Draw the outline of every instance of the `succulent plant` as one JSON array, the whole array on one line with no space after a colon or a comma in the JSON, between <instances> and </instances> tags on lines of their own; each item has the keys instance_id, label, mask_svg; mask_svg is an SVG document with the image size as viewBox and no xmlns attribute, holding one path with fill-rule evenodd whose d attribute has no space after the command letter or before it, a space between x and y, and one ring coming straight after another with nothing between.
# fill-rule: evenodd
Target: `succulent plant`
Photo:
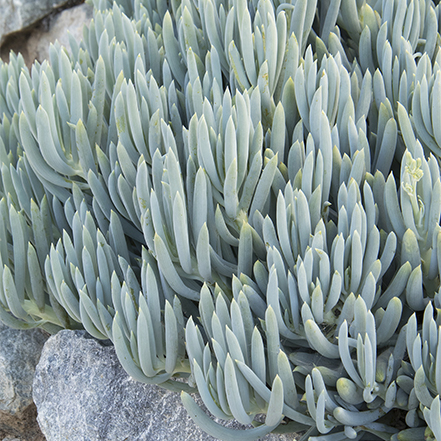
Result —
<instances>
[{"instance_id":1,"label":"succulent plant","mask_svg":"<svg viewBox=\"0 0 441 441\"><path fill-rule=\"evenodd\" d=\"M184 406L203 430L220 439L256 439L270 432L302 432L301 440L406 440L441 439L439 346L441 294L440 71L440 4L431 0L322 0L318 1L170 0L94 0L94 18L79 43L72 39L70 52L57 43L50 48L50 59L27 70L21 55L11 54L9 63L0 62L0 321L20 329L39 326L53 333L62 328L83 328L96 338L112 340L122 366L136 380L180 391ZM238 432L215 423L188 395L196 390L213 416L253 426Z\"/></svg>"}]
</instances>

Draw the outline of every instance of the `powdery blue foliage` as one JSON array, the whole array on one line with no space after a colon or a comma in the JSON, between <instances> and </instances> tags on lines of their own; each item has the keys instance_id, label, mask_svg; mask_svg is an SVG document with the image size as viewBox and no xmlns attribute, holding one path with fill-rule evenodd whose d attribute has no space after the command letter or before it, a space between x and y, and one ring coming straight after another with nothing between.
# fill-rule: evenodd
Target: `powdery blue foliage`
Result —
<instances>
[{"instance_id":1,"label":"powdery blue foliage","mask_svg":"<svg viewBox=\"0 0 441 441\"><path fill-rule=\"evenodd\" d=\"M440 175L441 139L440 6L432 0L300 0L283 2L266 0L120 0L114 3L96 0L94 18L79 44L72 40L70 52L56 44L50 48L50 61L35 63L29 73L19 55L0 65L0 273L0 320L15 328L43 327L48 330L83 327L96 338L111 339L123 366L135 379L179 391L189 413L205 431L222 440L254 440L272 431L303 431L302 440L441 440L441 287L441 190ZM187 394L197 390L213 416L256 426L241 433L218 425Z\"/></svg>"}]
</instances>

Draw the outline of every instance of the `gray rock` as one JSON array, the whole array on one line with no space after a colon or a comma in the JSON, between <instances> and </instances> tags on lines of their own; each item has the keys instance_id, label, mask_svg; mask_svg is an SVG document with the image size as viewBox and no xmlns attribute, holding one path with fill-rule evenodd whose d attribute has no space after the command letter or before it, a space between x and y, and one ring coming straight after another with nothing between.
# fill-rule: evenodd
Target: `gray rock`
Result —
<instances>
[{"instance_id":1,"label":"gray rock","mask_svg":"<svg viewBox=\"0 0 441 441\"><path fill-rule=\"evenodd\" d=\"M4 41L5 37L12 33L20 31L27 28L47 15L53 10L67 3L69 0L0 0L0 11L2 12L0 15L0 44Z\"/></svg>"},{"instance_id":2,"label":"gray rock","mask_svg":"<svg viewBox=\"0 0 441 441\"><path fill-rule=\"evenodd\" d=\"M39 360L41 351L47 338L40 330L21 331L8 328L1 325L0 330L0 436L8 435L30 441L43 438L36 421L36 409L32 397L32 384L36 366Z\"/></svg>"},{"instance_id":3,"label":"gray rock","mask_svg":"<svg viewBox=\"0 0 441 441\"><path fill-rule=\"evenodd\" d=\"M175 441L214 441L212 437L207 435L196 426L186 412L180 401L179 395L156 386L146 385L136 382L127 375L119 363L112 346L104 346L81 331L62 331L49 339L45 345L36 371L33 390L34 398L38 411L38 421L42 430L48 441L90 441L94 440L167 441L171 439ZM265 441L284 441L293 440L293 434L280 436L269 435Z\"/></svg>"},{"instance_id":4,"label":"gray rock","mask_svg":"<svg viewBox=\"0 0 441 441\"><path fill-rule=\"evenodd\" d=\"M69 7L68 9L57 9L27 30L15 33L8 37L0 47L0 57L4 62L9 62L9 54L11 50L17 53L21 53L29 70L36 59L41 62L49 58L49 49L50 43L58 42L70 51L70 47L68 33L72 35L74 39L79 42L82 37L83 26L88 25L93 15L93 7L88 4L79 4L84 0L71 0L62 8ZM0 14L0 30L2 19ZM6 0L0 0L0 3Z\"/></svg>"},{"instance_id":5,"label":"gray rock","mask_svg":"<svg viewBox=\"0 0 441 441\"><path fill-rule=\"evenodd\" d=\"M50 44L57 41L63 46L70 50L68 31L78 43L82 37L83 26L88 25L93 15L93 6L86 4L82 4L52 15L47 21L46 25L37 27L27 42L27 53L30 60L37 60L41 62L46 59L49 59L49 50Z\"/></svg>"}]
</instances>

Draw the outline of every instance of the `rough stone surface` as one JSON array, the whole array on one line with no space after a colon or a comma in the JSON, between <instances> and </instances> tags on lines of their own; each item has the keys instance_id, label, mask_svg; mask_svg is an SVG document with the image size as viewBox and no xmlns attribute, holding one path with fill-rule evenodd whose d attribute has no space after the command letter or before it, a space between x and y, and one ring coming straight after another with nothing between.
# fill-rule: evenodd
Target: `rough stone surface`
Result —
<instances>
[{"instance_id":1,"label":"rough stone surface","mask_svg":"<svg viewBox=\"0 0 441 441\"><path fill-rule=\"evenodd\" d=\"M49 58L49 49L50 43L55 43L56 40L70 51L68 32L79 42L82 37L82 33L83 25L89 23L93 15L93 6L86 4L79 4L84 0L69 0L65 7L70 7L67 9L54 11L46 17L41 20L31 28L21 32L16 33L7 38L0 46L0 58L7 62L9 59L9 54L11 50L16 53L21 52L27 65L29 69L35 60L41 62Z\"/></svg>"},{"instance_id":2,"label":"rough stone surface","mask_svg":"<svg viewBox=\"0 0 441 441\"><path fill-rule=\"evenodd\" d=\"M39 360L41 351L47 338L41 330L20 331L8 328L1 325L0 330L0 439L6 436L18 437L23 441L35 441L44 439L36 421L36 408L32 399L32 384L36 366Z\"/></svg>"},{"instance_id":3,"label":"rough stone surface","mask_svg":"<svg viewBox=\"0 0 441 441\"><path fill-rule=\"evenodd\" d=\"M23 30L27 28L47 15L54 9L62 6L67 3L68 0L0 0L0 45L9 34Z\"/></svg>"},{"instance_id":4,"label":"rough stone surface","mask_svg":"<svg viewBox=\"0 0 441 441\"><path fill-rule=\"evenodd\" d=\"M196 426L186 412L180 401L179 395L154 386L137 383L128 376L119 364L113 346L104 346L81 331L62 331L49 339L45 345L36 372L33 390L34 398L38 411L38 421L42 430L48 441L59 441L63 440L78 441L100 440L161 441L211 441L215 439L203 432ZM294 434L280 436L268 435L264 441L286 441L294 439Z\"/></svg>"},{"instance_id":5,"label":"rough stone surface","mask_svg":"<svg viewBox=\"0 0 441 441\"><path fill-rule=\"evenodd\" d=\"M70 50L68 32L73 36L76 41L81 41L82 35L83 25L88 24L93 16L93 6L86 4L81 4L65 10L48 18L48 22L46 26L39 26L28 40L27 45L27 51L30 56L41 62L46 59L49 59L49 48L51 43L55 43L56 39L63 46Z\"/></svg>"}]
</instances>

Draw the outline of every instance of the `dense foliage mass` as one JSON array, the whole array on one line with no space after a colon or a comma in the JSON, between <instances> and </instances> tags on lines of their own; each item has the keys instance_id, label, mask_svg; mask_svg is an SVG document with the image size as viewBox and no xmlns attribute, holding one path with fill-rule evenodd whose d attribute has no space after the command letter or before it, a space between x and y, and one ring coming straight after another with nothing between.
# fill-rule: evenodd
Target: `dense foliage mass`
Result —
<instances>
[{"instance_id":1,"label":"dense foliage mass","mask_svg":"<svg viewBox=\"0 0 441 441\"><path fill-rule=\"evenodd\" d=\"M179 391L187 411L205 431L223 440L253 440L271 431L305 431L302 440L441 440L441 226L440 160L441 156L441 6L430 0L250 0L119 0L114 3L96 0L94 18L79 44L72 40L70 52L56 44L50 48L50 59L27 70L20 54L0 65L0 321L20 329L40 326L50 331L83 327L93 336L113 342L122 365L134 379ZM240 433L217 424L195 404L189 393L197 390L213 416L256 426Z\"/></svg>"}]
</instances>

